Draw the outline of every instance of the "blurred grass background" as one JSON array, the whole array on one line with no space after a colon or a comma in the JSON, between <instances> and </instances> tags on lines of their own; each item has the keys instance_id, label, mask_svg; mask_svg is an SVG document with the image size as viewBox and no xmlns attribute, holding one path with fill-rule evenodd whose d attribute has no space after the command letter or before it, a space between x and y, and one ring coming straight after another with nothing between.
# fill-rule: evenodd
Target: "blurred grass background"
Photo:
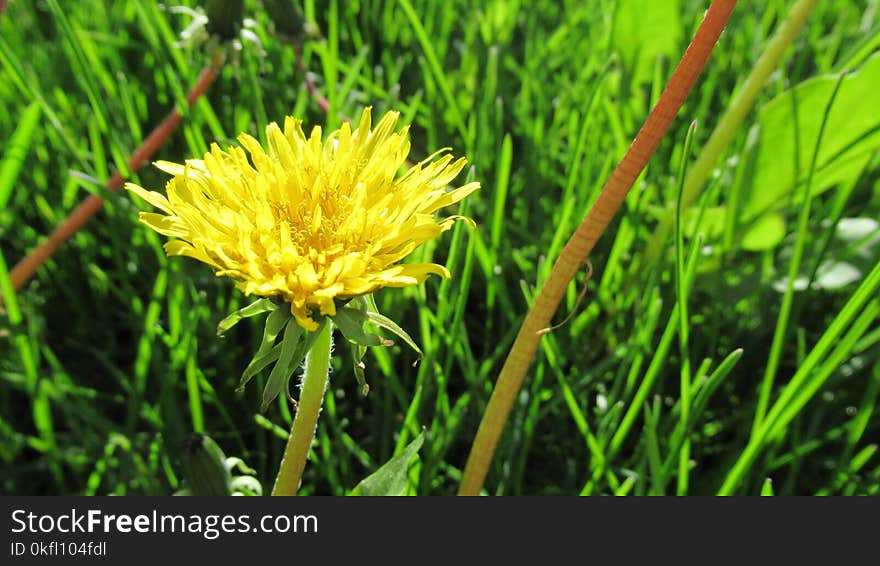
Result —
<instances>
[{"instance_id":1,"label":"blurred grass background","mask_svg":"<svg viewBox=\"0 0 880 566\"><path fill-rule=\"evenodd\" d=\"M622 211L590 259L595 270L583 305L575 307L580 284L573 285L556 321L574 309L573 318L546 337L516 405L486 485L489 494L674 493L683 438L690 438L690 494L715 494L749 440L794 247L806 250L769 401L783 400L787 416L749 468L740 493L813 494L876 494L880 488L878 395L880 372L877 284L871 278L880 259L877 104L880 32L876 0L821 2L725 154L697 207L684 213L685 243L693 249L693 284L688 293L687 349L677 343L675 242L670 237L659 260L643 266L639 261L658 218L674 205L688 122L698 120L691 153L698 151L793 1L740 2L699 83ZM641 1L456 0L270 2L297 16L273 18L261 2L248 0L244 10L260 43L245 42L155 158L181 162L245 131L262 138L264 124L291 114L330 130L371 104L375 115L397 108L411 127L414 161L446 145L467 157L484 188L462 207L479 224L476 231L460 226L416 258L446 262L454 279L378 293L379 308L411 333L427 354L419 364L404 344L367 354L368 398L360 398L348 358L336 359L302 493L344 494L425 428L426 440L410 478L414 494L453 494L472 438L500 367L534 291L649 111L709 4L694 0ZM106 197L106 208L55 255L14 299L7 289L0 325L0 491L6 494L170 494L180 486L180 453L192 432L210 434L228 455L244 458L268 488L276 472L292 415L283 397L264 414L258 412L263 375L240 396L233 389L261 338L261 320L247 320L221 339L214 335L218 321L248 300L198 262L163 256L162 239L136 222L137 208L128 194L112 194L101 186L173 106L184 108L184 96L209 58L205 49L176 44L192 18L151 1L12 1L0 19L0 140L18 139L3 151L3 166L22 165L12 182L0 185L0 279L89 193ZM279 32L304 23L313 33L300 35L304 66L330 104L326 115L308 93L290 41ZM694 373L686 435L681 415L682 351L688 354ZM164 175L150 166L129 176L144 187L162 188ZM807 224L799 226L806 177L814 177ZM860 296L851 331L831 325ZM812 367L805 363L823 334L832 348ZM842 69L858 72L842 81L837 103L828 109L829 93ZM828 115L827 140L811 168L821 117ZM800 367L804 382L785 389Z\"/></svg>"}]
</instances>

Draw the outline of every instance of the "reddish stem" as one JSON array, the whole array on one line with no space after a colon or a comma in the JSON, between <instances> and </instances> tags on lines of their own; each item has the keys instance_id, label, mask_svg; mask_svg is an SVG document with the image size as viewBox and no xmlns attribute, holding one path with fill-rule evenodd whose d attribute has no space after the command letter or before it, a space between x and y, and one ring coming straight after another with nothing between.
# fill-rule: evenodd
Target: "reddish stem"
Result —
<instances>
[{"instance_id":1,"label":"reddish stem","mask_svg":"<svg viewBox=\"0 0 880 566\"><path fill-rule=\"evenodd\" d=\"M541 330L547 327L563 296L570 281L585 260L619 208L631 187L643 170L670 126L704 66L735 5L736 0L713 0L700 26L663 92L627 152L605 184L598 198L562 251L545 283L535 298L504 364L479 427L467 461L459 491L459 495L477 495L482 487L499 439L506 423L511 408L540 342Z\"/></svg>"},{"instance_id":2,"label":"reddish stem","mask_svg":"<svg viewBox=\"0 0 880 566\"><path fill-rule=\"evenodd\" d=\"M10 276L14 290L20 289L66 240L73 236L89 219L102 209L105 200L96 195L90 195L59 225L51 232L49 236L11 270ZM175 131L182 119L180 112L175 108L166 117L149 135L137 150L132 153L127 163L130 171L135 171L151 158L164 141ZM209 66L202 71L195 86L188 92L186 99L188 106L192 107L195 103L207 90L217 76L222 65L222 55L218 53ZM106 187L113 191L119 191L125 180L120 172L116 171L107 182Z\"/></svg>"}]
</instances>

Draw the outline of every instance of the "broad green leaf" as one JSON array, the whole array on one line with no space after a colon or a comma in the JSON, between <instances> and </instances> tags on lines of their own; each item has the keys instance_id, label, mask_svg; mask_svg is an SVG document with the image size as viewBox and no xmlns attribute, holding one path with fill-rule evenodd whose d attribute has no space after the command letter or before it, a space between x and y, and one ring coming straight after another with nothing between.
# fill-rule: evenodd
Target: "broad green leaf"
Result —
<instances>
[{"instance_id":1,"label":"broad green leaf","mask_svg":"<svg viewBox=\"0 0 880 566\"><path fill-rule=\"evenodd\" d=\"M664 56L668 59L678 58L683 34L679 0L618 0L614 21L613 42L615 49L621 56L626 67L632 71L634 83L651 82L658 56Z\"/></svg>"},{"instance_id":2,"label":"broad green leaf","mask_svg":"<svg viewBox=\"0 0 880 566\"><path fill-rule=\"evenodd\" d=\"M785 228L786 228L785 221L782 215L778 213L769 213L762 216L749 227L741 238L741 248L752 251L763 251L775 248L784 238L786 233Z\"/></svg>"},{"instance_id":3,"label":"broad green leaf","mask_svg":"<svg viewBox=\"0 0 880 566\"><path fill-rule=\"evenodd\" d=\"M424 441L424 432L422 432L397 455L392 458L377 470L358 484L352 491L351 495L364 496L399 496L404 494L407 486L407 474L410 462L417 453Z\"/></svg>"},{"instance_id":4,"label":"broad green leaf","mask_svg":"<svg viewBox=\"0 0 880 566\"><path fill-rule=\"evenodd\" d=\"M262 298L253 303L234 312L225 318L218 324L217 335L221 336L244 318L252 317L263 313L273 311L277 308L276 304L269 299Z\"/></svg>"},{"instance_id":5,"label":"broad green leaf","mask_svg":"<svg viewBox=\"0 0 880 566\"><path fill-rule=\"evenodd\" d=\"M762 108L759 115L761 133L753 179L743 206L743 219L748 220L758 217L767 211L786 204L793 190L801 188L809 173L809 166L826 108L839 77L834 75L811 78L773 99ZM830 110L818 157L815 175L811 191L814 196L855 175L864 167L873 151L880 147L880 114L874 107L880 87L880 54L871 58L855 73L843 79L834 104Z\"/></svg>"}]
</instances>

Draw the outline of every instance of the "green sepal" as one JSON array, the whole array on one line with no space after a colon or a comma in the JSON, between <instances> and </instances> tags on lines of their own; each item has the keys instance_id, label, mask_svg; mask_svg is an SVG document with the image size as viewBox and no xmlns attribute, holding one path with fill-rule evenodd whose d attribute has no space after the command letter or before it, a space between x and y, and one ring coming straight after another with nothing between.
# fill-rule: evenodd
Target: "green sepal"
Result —
<instances>
[{"instance_id":1,"label":"green sepal","mask_svg":"<svg viewBox=\"0 0 880 566\"><path fill-rule=\"evenodd\" d=\"M297 366L300 365L321 331L320 326L315 332L306 332L295 322L287 325L280 347L280 354L278 360L273 368L263 392L263 396L260 411L265 412L272 401L284 390L290 399L289 382ZM327 323L326 320L321 322L321 326Z\"/></svg>"},{"instance_id":2,"label":"green sepal","mask_svg":"<svg viewBox=\"0 0 880 566\"><path fill-rule=\"evenodd\" d=\"M369 385L366 381L365 374L365 365L362 361L367 348L350 342L348 345L353 361L353 368L356 379L360 387L361 396L366 397L369 392Z\"/></svg>"},{"instance_id":3,"label":"green sepal","mask_svg":"<svg viewBox=\"0 0 880 566\"><path fill-rule=\"evenodd\" d=\"M378 306L375 301L373 294L369 294L355 298L358 302L357 304L361 305L360 310L376 312L379 312Z\"/></svg>"},{"instance_id":4,"label":"green sepal","mask_svg":"<svg viewBox=\"0 0 880 566\"><path fill-rule=\"evenodd\" d=\"M414 350L419 354L419 359L423 358L423 353L413 339L398 325L392 320L377 312L369 311L364 311L364 314L369 321L379 327L387 330L393 333L402 339Z\"/></svg>"},{"instance_id":5,"label":"green sepal","mask_svg":"<svg viewBox=\"0 0 880 566\"><path fill-rule=\"evenodd\" d=\"M392 458L369 476L361 481L350 493L354 496L400 496L405 493L408 483L408 474L410 462L417 454L424 441L424 432L422 432L397 455Z\"/></svg>"},{"instance_id":6,"label":"green sepal","mask_svg":"<svg viewBox=\"0 0 880 566\"><path fill-rule=\"evenodd\" d=\"M236 389L237 393L243 391L245 384L266 367L274 363L279 359L282 345L278 344L271 347L271 350L262 355L256 355L251 361L244 372L240 384Z\"/></svg>"},{"instance_id":7,"label":"green sepal","mask_svg":"<svg viewBox=\"0 0 880 566\"><path fill-rule=\"evenodd\" d=\"M359 309L348 307L342 307L337 309L337 313L333 318L334 322L347 340L361 346L368 347L383 345L387 346L394 345L391 341L384 339L379 335L367 333L362 326L368 321L367 313Z\"/></svg>"},{"instance_id":8,"label":"green sepal","mask_svg":"<svg viewBox=\"0 0 880 566\"><path fill-rule=\"evenodd\" d=\"M291 323L286 326L280 346L280 354L270 374L262 395L261 412L265 412L269 405L278 395L282 389L286 387L295 368L294 357L299 348L304 329L296 323Z\"/></svg>"},{"instance_id":9,"label":"green sepal","mask_svg":"<svg viewBox=\"0 0 880 566\"><path fill-rule=\"evenodd\" d=\"M279 357L281 352L280 347L276 350L275 342L278 335L285 326L292 318L289 311L285 305L278 305L267 317L261 344L250 363L245 369L238 385L235 391L241 392L252 377Z\"/></svg>"},{"instance_id":10,"label":"green sepal","mask_svg":"<svg viewBox=\"0 0 880 566\"><path fill-rule=\"evenodd\" d=\"M247 306L232 313L221 321L218 325L217 331L217 335L221 336L244 318L249 318L267 312L273 311L278 307L271 299L262 298Z\"/></svg>"},{"instance_id":11,"label":"green sepal","mask_svg":"<svg viewBox=\"0 0 880 566\"><path fill-rule=\"evenodd\" d=\"M394 342L374 333L369 332L365 329L366 325L371 324L390 331L400 337L419 354L419 360L424 355L411 337L399 326L395 322L379 313L378 308L372 295L365 295L352 298L342 305L337 305L336 313L333 318L334 323L340 330L348 343L349 351L352 357L354 374L360 388L361 395L366 396L370 389L365 377L365 366L363 362L367 347L384 346L393 346Z\"/></svg>"},{"instance_id":12,"label":"green sepal","mask_svg":"<svg viewBox=\"0 0 880 566\"><path fill-rule=\"evenodd\" d=\"M394 342L386 339L377 334L369 333L364 329L364 325L371 322L366 311L371 307L372 296L367 297L356 297L351 302L352 306L345 306L337 308L337 312L333 319L336 325L348 342L349 350L353 360L353 370L360 389L361 396L365 397L369 392L369 387L365 377L365 365L362 361L368 347L380 346L392 346ZM371 308L375 308L374 301Z\"/></svg>"}]
</instances>

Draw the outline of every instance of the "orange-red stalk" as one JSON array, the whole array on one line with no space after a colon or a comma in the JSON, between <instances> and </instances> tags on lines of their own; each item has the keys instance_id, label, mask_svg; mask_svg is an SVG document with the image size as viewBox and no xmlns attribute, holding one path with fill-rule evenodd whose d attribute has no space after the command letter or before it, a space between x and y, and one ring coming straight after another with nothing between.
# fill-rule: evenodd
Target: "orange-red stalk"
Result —
<instances>
[{"instance_id":1,"label":"orange-red stalk","mask_svg":"<svg viewBox=\"0 0 880 566\"><path fill-rule=\"evenodd\" d=\"M737 0L713 0L698 30L656 104L628 150L605 184L598 198L564 248L526 317L504 364L481 422L468 458L458 495L478 495L483 485L488 469L514 400L520 389L527 370L539 345L541 329L547 327L561 300L570 281L583 263L621 205L630 189L647 164L672 122L703 68L735 5Z\"/></svg>"},{"instance_id":2,"label":"orange-red stalk","mask_svg":"<svg viewBox=\"0 0 880 566\"><path fill-rule=\"evenodd\" d=\"M66 240L73 236L83 225L103 207L104 200L96 195L90 195L58 226L50 233L48 237L10 271L10 276L14 290L20 289ZM134 171L140 168L175 130L183 118L178 110L174 109L166 117L149 135L138 149L133 152L127 162L130 171ZM192 107L195 103L206 91L217 76L222 65L222 56L218 53L209 65L201 73L196 84L188 93L186 98L188 106ZM119 191L125 180L118 170L107 180L106 187L113 191Z\"/></svg>"}]
</instances>

